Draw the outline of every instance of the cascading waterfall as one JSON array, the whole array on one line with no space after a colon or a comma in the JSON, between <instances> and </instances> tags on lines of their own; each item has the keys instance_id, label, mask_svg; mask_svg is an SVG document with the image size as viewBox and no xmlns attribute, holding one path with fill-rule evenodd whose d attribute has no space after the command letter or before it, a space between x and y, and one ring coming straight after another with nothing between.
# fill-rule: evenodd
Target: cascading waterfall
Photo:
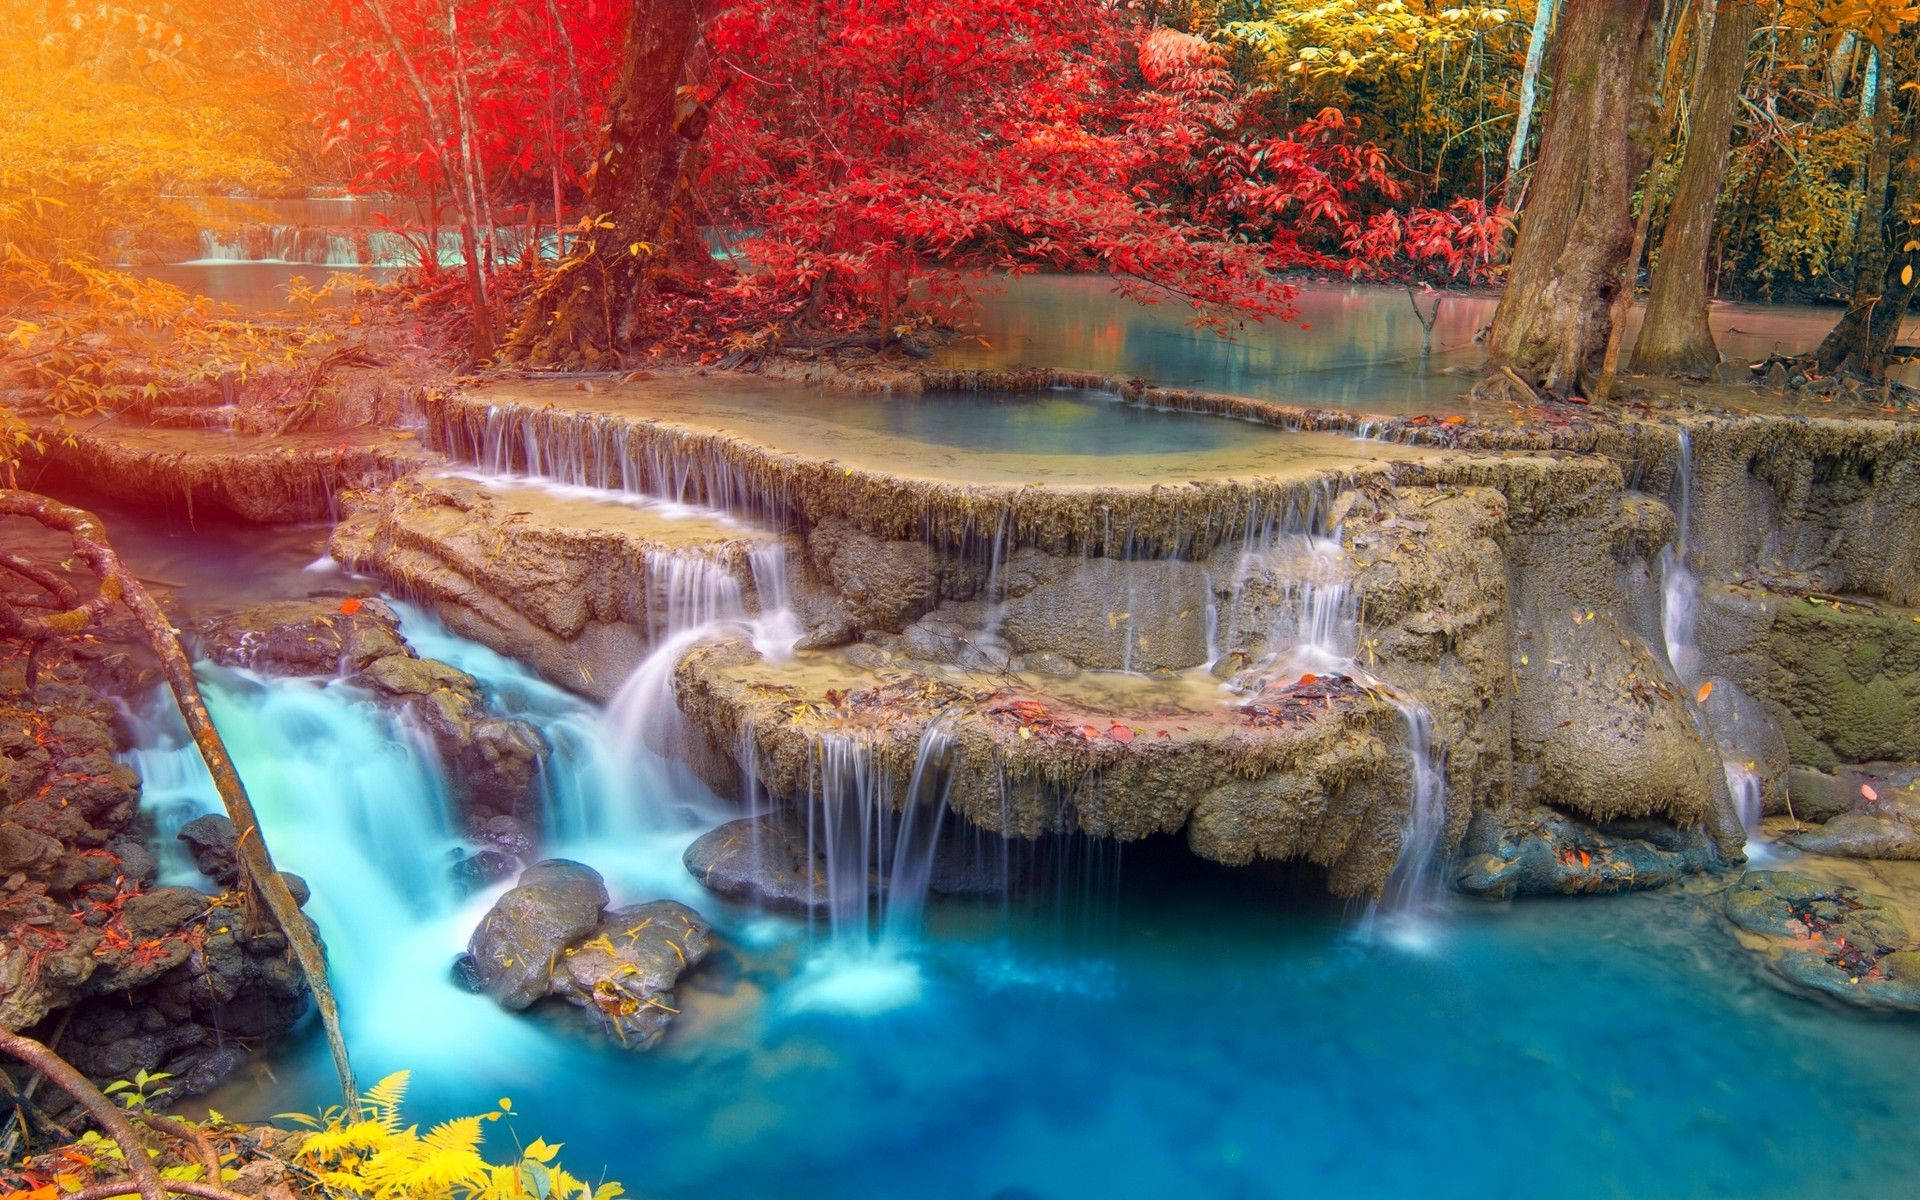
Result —
<instances>
[{"instance_id":1,"label":"cascading waterfall","mask_svg":"<svg viewBox=\"0 0 1920 1200\"><path fill-rule=\"evenodd\" d=\"M280 866L309 880L314 895L307 908L325 937L349 1035L357 1053L381 1068L466 1061L476 1036L505 1054L538 1057L545 1034L536 1026L452 987L446 968L498 890L466 895L450 871L461 846L441 765L431 748L361 690L342 680L271 677L240 669L201 666L201 688L252 798ZM419 652L473 674L500 712L532 723L547 745L542 781L543 854L582 859L604 874L617 897L703 902L701 890L679 861L688 842L725 816L721 803L683 771L636 744L610 741L597 709L489 649L453 636L420 610L395 601L406 639ZM165 689L129 718L135 742L125 758L143 778L143 806L155 825L165 883L201 883L174 834L193 817L222 811L211 780Z\"/></svg>"},{"instance_id":2,"label":"cascading waterfall","mask_svg":"<svg viewBox=\"0 0 1920 1200\"><path fill-rule=\"evenodd\" d=\"M1725 779L1736 812L1751 841L1762 820L1762 781L1748 755L1742 749L1735 723L1748 702L1736 686L1725 680L1709 680L1696 641L1701 586L1689 563L1688 541L1692 507L1693 471L1690 431L1683 427L1676 429L1676 534L1672 544L1662 549L1657 560L1661 578L1661 624L1666 653L1676 675L1688 693L1699 693L1709 682L1721 698L1713 709L1696 708L1696 722L1720 755Z\"/></svg>"},{"instance_id":3,"label":"cascading waterfall","mask_svg":"<svg viewBox=\"0 0 1920 1200\"><path fill-rule=\"evenodd\" d=\"M628 436L631 428L623 418L612 414L574 413L558 422L539 410L495 404L482 417L462 410L436 430L450 455L500 476L518 475L559 484L650 496L654 499L756 518L777 517L786 512L780 496L771 493L722 455L693 453L659 444L636 448Z\"/></svg>"},{"instance_id":4,"label":"cascading waterfall","mask_svg":"<svg viewBox=\"0 0 1920 1200\"><path fill-rule=\"evenodd\" d=\"M1318 533L1296 513L1289 520L1266 523L1249 537L1228 590L1225 619L1209 612L1210 647L1215 660L1247 639L1247 626L1265 616L1260 638L1265 647L1264 666L1290 674L1341 674L1371 680L1355 659L1359 646L1359 614L1338 529ZM1447 792L1444 753L1434 740L1431 713L1419 700L1383 684L1378 690L1400 711L1405 731L1409 781L1408 813L1401 831L1400 850L1383 899L1388 912L1408 913L1430 906L1444 890L1439 866L1446 829ZM1259 612L1269 602L1273 611Z\"/></svg>"}]
</instances>

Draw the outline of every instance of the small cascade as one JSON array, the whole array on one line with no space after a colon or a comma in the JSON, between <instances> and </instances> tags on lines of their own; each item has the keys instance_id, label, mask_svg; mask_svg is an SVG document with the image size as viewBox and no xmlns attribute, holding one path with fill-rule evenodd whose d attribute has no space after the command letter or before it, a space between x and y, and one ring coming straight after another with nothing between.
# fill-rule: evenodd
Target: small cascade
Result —
<instances>
[{"instance_id":1,"label":"small cascade","mask_svg":"<svg viewBox=\"0 0 1920 1200\"><path fill-rule=\"evenodd\" d=\"M1688 542L1693 490L1692 448L1689 430L1678 427L1675 490L1676 533L1674 543L1662 549L1657 560L1661 579L1661 621L1664 647L1673 670L1687 692L1698 697L1699 705L1693 709L1697 726L1719 753L1733 805L1751 841L1762 819L1762 781L1749 754L1743 748L1738 722L1741 712L1751 709L1751 701L1731 681L1709 678L1695 637L1701 599L1700 582L1689 563ZM1709 695L1718 697L1710 708L1706 704Z\"/></svg>"},{"instance_id":2,"label":"small cascade","mask_svg":"<svg viewBox=\"0 0 1920 1200\"><path fill-rule=\"evenodd\" d=\"M481 414L477 409L453 411L434 424L434 435L449 455L501 476L520 476L566 485L648 496L654 499L754 519L781 519L788 511L783 499L722 455L668 441L641 444L632 425L619 415L576 412L555 420L547 412L520 407L494 405Z\"/></svg>"},{"instance_id":3,"label":"small cascade","mask_svg":"<svg viewBox=\"0 0 1920 1200\"><path fill-rule=\"evenodd\" d=\"M1371 679L1355 660L1360 646L1358 602L1337 530L1316 531L1314 512L1270 522L1250 534L1229 587L1223 613L1208 613L1210 648L1215 661L1251 642L1265 647L1253 664L1265 677L1334 674ZM1435 743L1430 710L1410 696L1382 684L1379 690L1400 712L1405 730L1409 780L1408 814L1401 830L1400 851L1387 886L1383 904L1389 913L1411 913L1431 905L1445 888L1440 867L1447 822L1447 792L1444 751Z\"/></svg>"},{"instance_id":4,"label":"small cascade","mask_svg":"<svg viewBox=\"0 0 1920 1200\"><path fill-rule=\"evenodd\" d=\"M1408 816L1402 828L1401 849L1389 878L1383 902L1389 912L1413 912L1431 905L1445 889L1440 870L1440 850L1445 837L1447 791L1444 756L1433 737L1431 713L1416 700L1396 694L1391 698L1402 715L1406 729L1408 766L1410 775Z\"/></svg>"},{"instance_id":5,"label":"small cascade","mask_svg":"<svg viewBox=\"0 0 1920 1200\"><path fill-rule=\"evenodd\" d=\"M893 808L894 780L860 735L825 733L813 745L809 776L818 782L803 799L801 815L810 847L823 865L821 900L834 941L848 947L901 947L918 932L934 876L948 812L944 765L952 742L951 722L937 718L924 730L902 809Z\"/></svg>"},{"instance_id":6,"label":"small cascade","mask_svg":"<svg viewBox=\"0 0 1920 1200\"><path fill-rule=\"evenodd\" d=\"M421 870L419 864L445 861L457 844L439 765L430 752L358 690L339 682L265 677L239 669L204 668L203 688L211 714L236 760L281 866L308 879L313 891L310 911L324 931L375 931L425 920L454 901L452 879L445 871ZM145 781L143 804L154 821L169 883L200 882L174 836L193 817L222 811L211 778L167 691L158 688L147 708L133 716L134 747L126 756ZM379 937L329 937L333 958L348 961L339 977L378 985L378 976L352 960L378 953L366 943Z\"/></svg>"}]
</instances>

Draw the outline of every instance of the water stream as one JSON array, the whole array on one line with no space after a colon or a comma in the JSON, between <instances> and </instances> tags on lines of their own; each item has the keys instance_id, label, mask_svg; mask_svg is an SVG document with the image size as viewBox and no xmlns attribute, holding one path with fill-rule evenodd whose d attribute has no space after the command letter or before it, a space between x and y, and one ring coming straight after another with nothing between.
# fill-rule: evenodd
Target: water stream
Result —
<instances>
[{"instance_id":1,"label":"water stream","mask_svg":"<svg viewBox=\"0 0 1920 1200\"><path fill-rule=\"evenodd\" d=\"M1920 1030L1813 1006L1762 984L1704 907L1681 892L1497 906L1445 900L1436 919L1440 945L1357 939L1341 905L1278 891L1261 873L1221 870L1147 844L1129 853L1125 888L994 904L926 902L847 910L858 939L894 952L845 956L842 940L715 901L680 866L686 843L733 813L683 769L633 737L668 714L635 701L599 710L408 608L404 631L417 650L473 673L502 710L535 723L551 748L544 796L555 848L603 871L617 902L677 897L707 912L733 947L713 980L681 989L682 1020L658 1052L631 1055L538 1014L511 1015L453 986L447 969L494 893L463 894L447 873L457 843L432 755L351 686L203 667L208 696L283 864L311 881L362 1075L414 1069L413 1119L428 1123L514 1097L521 1136L565 1141L568 1162L604 1168L638 1194L663 1198L780 1194L968 1198L1198 1192L1225 1196L1521 1194L1800 1197L1812 1194L1892 1195L1920 1166L1910 1131L1920 1115L1907 1064L1920 1060ZM332 1100L325 1049L310 1034L250 1069L212 1104L234 1116L261 1117ZM174 720L158 708L138 723L147 805L163 835L216 801ZM708 620L762 622L721 587L669 617L668 642ZM924 743L914 822L937 818L938 728ZM256 585L278 595L315 582L292 545ZM916 845L933 826L866 826L870 844ZM1107 919L1081 922L1062 912L1091 902ZM246 548L237 545L220 566L246 575ZM1339 654L1339 621L1312 636ZM151 540L126 532L137 561ZM1332 588L1313 611L1342 609ZM926 894L909 878L890 897ZM893 852L896 873L922 857Z\"/></svg>"},{"instance_id":2,"label":"water stream","mask_svg":"<svg viewBox=\"0 0 1920 1200\"><path fill-rule=\"evenodd\" d=\"M1731 680L1709 676L1697 644L1696 631L1701 600L1701 585L1688 560L1688 537L1693 505L1692 443L1687 429L1677 428L1676 531L1674 542L1661 550L1657 563L1661 580L1661 623L1668 660L1686 691L1696 697L1696 720L1721 757L1724 774L1735 811L1749 835L1749 855L1763 853L1753 838L1762 819L1762 781L1756 768L1755 753L1746 745L1747 732L1740 727L1741 715L1755 711L1751 702Z\"/></svg>"}]
</instances>

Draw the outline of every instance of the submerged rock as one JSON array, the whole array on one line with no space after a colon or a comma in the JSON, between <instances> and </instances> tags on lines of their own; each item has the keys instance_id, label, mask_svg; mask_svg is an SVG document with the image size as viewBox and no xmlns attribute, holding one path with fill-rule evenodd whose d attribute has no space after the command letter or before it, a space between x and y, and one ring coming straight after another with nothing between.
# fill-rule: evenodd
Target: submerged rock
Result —
<instances>
[{"instance_id":1,"label":"submerged rock","mask_svg":"<svg viewBox=\"0 0 1920 1200\"><path fill-rule=\"evenodd\" d=\"M585 940L563 951L552 975L552 992L595 1015L608 1033L626 1046L643 1049L656 1045L677 1013L673 988L681 976L704 959L713 946L711 927L696 912L679 902L664 900L610 910Z\"/></svg>"},{"instance_id":2,"label":"submerged rock","mask_svg":"<svg viewBox=\"0 0 1920 1200\"><path fill-rule=\"evenodd\" d=\"M1920 945L1913 942L1902 920L1884 901L1850 886L1822 881L1796 871L1750 872L1725 893L1724 909L1727 920L1750 937L1767 970L1792 988L1863 1007L1920 1013Z\"/></svg>"},{"instance_id":3,"label":"submerged rock","mask_svg":"<svg viewBox=\"0 0 1920 1200\"><path fill-rule=\"evenodd\" d=\"M1722 861L1712 843L1699 831L1677 829L1656 820L1620 822L1598 827L1543 806L1526 805L1502 819L1483 813L1469 832L1455 884L1461 892L1496 900L1532 895L1609 894L1663 887L1685 876L1714 868Z\"/></svg>"},{"instance_id":4,"label":"submerged rock","mask_svg":"<svg viewBox=\"0 0 1920 1200\"><path fill-rule=\"evenodd\" d=\"M504 1007L518 1012L551 992L553 965L564 950L594 929L609 898L602 877L592 869L573 861L554 859L537 862L523 871L517 885L499 898L470 938L468 953L472 963L472 976L480 988Z\"/></svg>"}]
</instances>

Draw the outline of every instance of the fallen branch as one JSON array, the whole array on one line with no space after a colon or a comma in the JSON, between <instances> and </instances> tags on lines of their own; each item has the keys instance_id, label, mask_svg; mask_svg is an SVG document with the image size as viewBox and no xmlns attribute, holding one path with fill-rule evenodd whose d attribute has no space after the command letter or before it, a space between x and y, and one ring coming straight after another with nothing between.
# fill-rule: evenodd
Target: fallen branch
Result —
<instances>
[{"instance_id":1,"label":"fallen branch","mask_svg":"<svg viewBox=\"0 0 1920 1200\"><path fill-rule=\"evenodd\" d=\"M40 1042L0 1028L0 1052L25 1064L52 1081L82 1106L122 1150L130 1176L113 1195L137 1194L144 1200L165 1200L165 1187L146 1150L127 1121L125 1113L73 1067Z\"/></svg>"},{"instance_id":2,"label":"fallen branch","mask_svg":"<svg viewBox=\"0 0 1920 1200\"><path fill-rule=\"evenodd\" d=\"M220 1187L187 1181L161 1179L160 1183L165 1192L208 1200L258 1200ZM123 1180L94 1185L78 1192L61 1194L60 1200L110 1200L115 1197L141 1195L146 1200L145 1194L130 1181Z\"/></svg>"},{"instance_id":3,"label":"fallen branch","mask_svg":"<svg viewBox=\"0 0 1920 1200\"><path fill-rule=\"evenodd\" d=\"M131 612L160 663L184 720L206 764L237 835L237 853L244 870L249 923L256 921L262 904L286 938L319 1012L344 1097L350 1104L358 1096L326 971L325 954L269 854L256 814L231 757L210 717L179 635L137 577L122 564L108 543L103 524L92 514L31 492L0 488L0 514L26 517L69 536L78 557L85 561L99 580L99 592L91 599L46 615L27 614L0 597L0 629L35 641L80 632L119 602Z\"/></svg>"}]
</instances>

